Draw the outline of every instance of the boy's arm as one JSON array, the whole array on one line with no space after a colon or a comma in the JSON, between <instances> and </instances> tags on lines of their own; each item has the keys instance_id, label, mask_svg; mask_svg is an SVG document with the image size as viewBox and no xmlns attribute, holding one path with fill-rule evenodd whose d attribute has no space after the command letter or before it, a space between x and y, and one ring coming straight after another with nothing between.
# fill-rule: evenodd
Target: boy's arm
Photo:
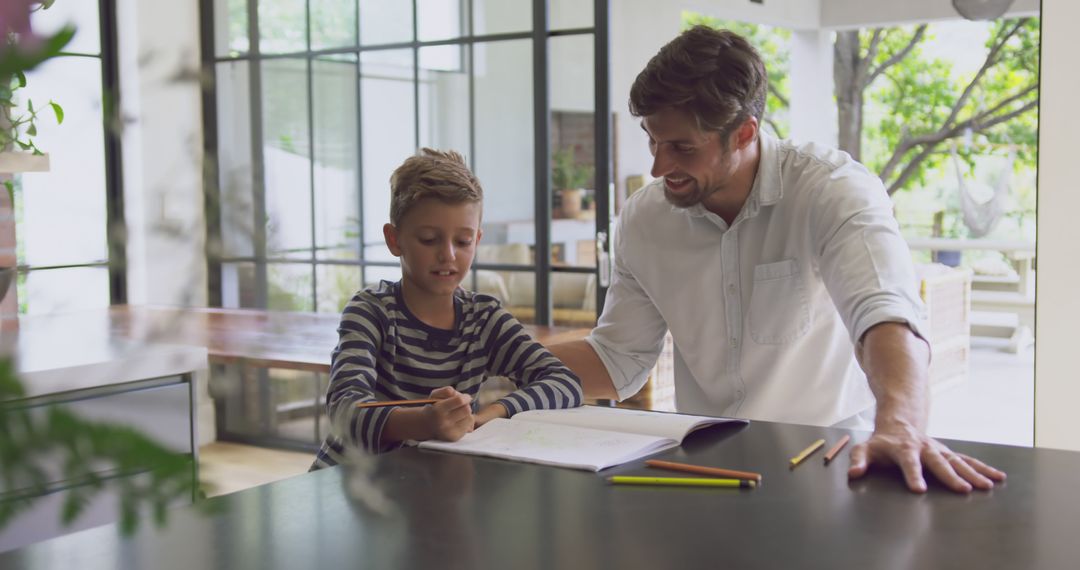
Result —
<instances>
[{"instance_id":1,"label":"boy's arm","mask_svg":"<svg viewBox=\"0 0 1080 570\"><path fill-rule=\"evenodd\" d=\"M375 401L375 387L378 374L376 360L380 351L386 318L376 304L354 299L344 309L338 330L339 341L332 355L332 361L326 399L327 413L330 419L334 435L347 446L352 446L373 452L380 451L382 432L394 409L390 407L358 409L356 403Z\"/></svg>"},{"instance_id":2,"label":"boy's arm","mask_svg":"<svg viewBox=\"0 0 1080 570\"><path fill-rule=\"evenodd\" d=\"M484 341L488 356L488 372L493 375L509 377L518 389L477 414L477 425L481 424L494 417L508 417L525 410L561 408L581 406L583 396L581 382L575 374L538 342L530 337L518 321L507 311L500 306L493 312L485 329Z\"/></svg>"}]
</instances>

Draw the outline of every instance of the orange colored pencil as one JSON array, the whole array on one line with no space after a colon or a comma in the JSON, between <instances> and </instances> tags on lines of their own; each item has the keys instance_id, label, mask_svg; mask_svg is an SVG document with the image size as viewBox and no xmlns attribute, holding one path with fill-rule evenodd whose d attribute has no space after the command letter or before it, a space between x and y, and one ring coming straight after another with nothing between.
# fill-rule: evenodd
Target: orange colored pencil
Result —
<instances>
[{"instance_id":1,"label":"orange colored pencil","mask_svg":"<svg viewBox=\"0 0 1080 570\"><path fill-rule=\"evenodd\" d=\"M422 405L433 404L439 401L439 399L417 399L415 400L398 400L369 402L361 402L356 404L356 408L367 408L391 406L399 406Z\"/></svg>"},{"instance_id":2,"label":"orange colored pencil","mask_svg":"<svg viewBox=\"0 0 1080 570\"><path fill-rule=\"evenodd\" d=\"M851 440L850 435L844 435L826 454L824 457L824 463L827 464L831 462L834 458L846 445Z\"/></svg>"},{"instance_id":3,"label":"orange colored pencil","mask_svg":"<svg viewBox=\"0 0 1080 570\"><path fill-rule=\"evenodd\" d=\"M646 465L658 468L718 477L745 480L751 480L757 482L761 482L762 476L758 473L695 465L659 460L650 459L646 461Z\"/></svg>"}]
</instances>

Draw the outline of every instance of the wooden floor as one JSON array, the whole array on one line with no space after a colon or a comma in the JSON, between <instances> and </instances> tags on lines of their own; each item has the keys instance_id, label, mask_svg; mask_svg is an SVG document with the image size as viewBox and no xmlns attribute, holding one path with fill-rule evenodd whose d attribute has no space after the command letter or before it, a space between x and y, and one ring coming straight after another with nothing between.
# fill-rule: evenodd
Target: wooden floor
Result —
<instances>
[{"instance_id":1,"label":"wooden floor","mask_svg":"<svg viewBox=\"0 0 1080 570\"><path fill-rule=\"evenodd\" d=\"M214 442L201 447L199 451L199 469L200 481L206 494L212 497L226 494L276 481L304 473L308 470L314 458L313 454L263 448L233 443Z\"/></svg>"}]
</instances>

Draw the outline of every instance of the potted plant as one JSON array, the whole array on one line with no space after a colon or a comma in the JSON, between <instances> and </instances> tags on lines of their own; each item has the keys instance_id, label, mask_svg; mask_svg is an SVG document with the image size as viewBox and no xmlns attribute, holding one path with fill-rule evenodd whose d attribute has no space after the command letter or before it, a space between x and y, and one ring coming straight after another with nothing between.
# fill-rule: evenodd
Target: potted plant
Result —
<instances>
[{"instance_id":1,"label":"potted plant","mask_svg":"<svg viewBox=\"0 0 1080 570\"><path fill-rule=\"evenodd\" d=\"M947 209L934 212L933 219L932 234L934 238L963 239L965 227L959 212ZM933 261L951 267L958 267L962 259L962 250L936 250L932 252Z\"/></svg>"},{"instance_id":2,"label":"potted plant","mask_svg":"<svg viewBox=\"0 0 1080 570\"><path fill-rule=\"evenodd\" d=\"M30 24L30 14L37 10L49 8L56 0L6 0L0 7L0 31L3 35L0 45L0 179L6 190L6 198L0 194L0 217L12 220L0 224L0 233L4 234L1 241L14 243L14 219L12 215L14 200L14 175L19 173L48 171L49 157L39 149L34 140L37 135L37 121L42 108L35 108L33 100L20 98L18 91L27 86L26 73L41 63L59 54L74 36L75 28L65 27L48 37L35 34ZM0 252L0 301L6 296L15 272L16 258L12 252ZM58 123L63 122L63 109L53 101L47 103Z\"/></svg>"},{"instance_id":3,"label":"potted plant","mask_svg":"<svg viewBox=\"0 0 1080 570\"><path fill-rule=\"evenodd\" d=\"M577 218L581 212L583 199L585 192L584 186L592 176L592 167L576 163L574 156L574 149L570 147L564 147L554 152L552 156L552 182L556 197L557 206L554 210L555 217L570 218Z\"/></svg>"}]
</instances>

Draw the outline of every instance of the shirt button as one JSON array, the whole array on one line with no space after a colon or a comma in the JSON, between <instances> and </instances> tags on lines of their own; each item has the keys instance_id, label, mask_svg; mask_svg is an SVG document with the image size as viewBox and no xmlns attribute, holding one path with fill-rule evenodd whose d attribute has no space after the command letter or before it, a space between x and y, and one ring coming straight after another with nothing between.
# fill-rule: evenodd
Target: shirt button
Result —
<instances>
[{"instance_id":1,"label":"shirt button","mask_svg":"<svg viewBox=\"0 0 1080 570\"><path fill-rule=\"evenodd\" d=\"M736 393L737 398L743 398L744 394L745 393L741 390L737 390Z\"/></svg>"},{"instance_id":2,"label":"shirt button","mask_svg":"<svg viewBox=\"0 0 1080 570\"><path fill-rule=\"evenodd\" d=\"M731 337L730 340L730 344L732 347L736 347L737 345L737 340L735 337Z\"/></svg>"},{"instance_id":3,"label":"shirt button","mask_svg":"<svg viewBox=\"0 0 1080 570\"><path fill-rule=\"evenodd\" d=\"M728 286L728 290L729 294L734 294L735 292L735 288L734 284L729 284Z\"/></svg>"}]
</instances>

